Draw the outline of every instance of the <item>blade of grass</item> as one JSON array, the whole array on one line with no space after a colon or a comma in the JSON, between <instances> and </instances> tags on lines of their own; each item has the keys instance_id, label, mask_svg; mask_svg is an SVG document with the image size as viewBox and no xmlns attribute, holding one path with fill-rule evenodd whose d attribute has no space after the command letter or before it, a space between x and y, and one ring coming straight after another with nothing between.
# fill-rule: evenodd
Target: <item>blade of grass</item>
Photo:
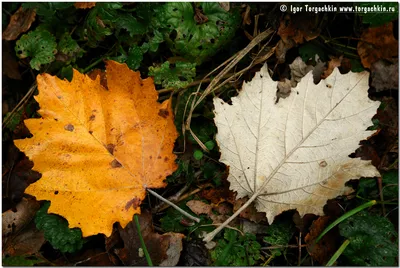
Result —
<instances>
[{"instance_id":1,"label":"blade of grass","mask_svg":"<svg viewBox=\"0 0 400 268\"><path fill-rule=\"evenodd\" d=\"M147 250L147 248L145 244L144 240L142 236L141 229L138 216L136 213L134 216L134 220L136 225L137 231L138 229L138 234L141 245L142 248L147 262L149 266L153 266L153 264L150 256Z\"/></svg>"},{"instance_id":2,"label":"blade of grass","mask_svg":"<svg viewBox=\"0 0 400 268\"><path fill-rule=\"evenodd\" d=\"M349 244L350 242L350 240L348 239L343 242L343 243L340 247L331 258L326 265L327 266L332 266L339 257L344 251Z\"/></svg>"},{"instance_id":3,"label":"blade of grass","mask_svg":"<svg viewBox=\"0 0 400 268\"><path fill-rule=\"evenodd\" d=\"M316 243L318 243L321 238L328 232L337 225L348 218L357 213L363 210L376 204L377 204L377 201L375 200L371 200L371 201L364 204L349 211L340 217L329 225L317 238L315 242Z\"/></svg>"}]
</instances>

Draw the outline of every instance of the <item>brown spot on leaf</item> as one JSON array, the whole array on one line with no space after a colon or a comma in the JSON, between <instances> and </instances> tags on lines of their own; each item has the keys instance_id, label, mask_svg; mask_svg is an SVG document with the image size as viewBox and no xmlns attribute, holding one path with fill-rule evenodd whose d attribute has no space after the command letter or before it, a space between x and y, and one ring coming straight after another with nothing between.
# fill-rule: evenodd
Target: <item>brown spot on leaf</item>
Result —
<instances>
[{"instance_id":1,"label":"brown spot on leaf","mask_svg":"<svg viewBox=\"0 0 400 268\"><path fill-rule=\"evenodd\" d=\"M90 134L92 134L94 132L90 130L89 133Z\"/></svg>"},{"instance_id":2,"label":"brown spot on leaf","mask_svg":"<svg viewBox=\"0 0 400 268\"><path fill-rule=\"evenodd\" d=\"M320 162L319 165L321 167L326 167L328 165L326 161L324 160Z\"/></svg>"},{"instance_id":3,"label":"brown spot on leaf","mask_svg":"<svg viewBox=\"0 0 400 268\"><path fill-rule=\"evenodd\" d=\"M135 197L135 198L132 199L126 203L125 210L127 210L131 207L135 208L133 209L137 209L138 206L139 208L140 203L140 199Z\"/></svg>"},{"instance_id":4,"label":"brown spot on leaf","mask_svg":"<svg viewBox=\"0 0 400 268\"><path fill-rule=\"evenodd\" d=\"M167 157L166 157L164 158L164 162L166 162L170 159Z\"/></svg>"},{"instance_id":5,"label":"brown spot on leaf","mask_svg":"<svg viewBox=\"0 0 400 268\"><path fill-rule=\"evenodd\" d=\"M161 156L158 156L158 159L161 159Z\"/></svg>"},{"instance_id":6,"label":"brown spot on leaf","mask_svg":"<svg viewBox=\"0 0 400 268\"><path fill-rule=\"evenodd\" d=\"M74 126L72 124L68 124L64 126L64 129L71 132L74 130Z\"/></svg>"},{"instance_id":7,"label":"brown spot on leaf","mask_svg":"<svg viewBox=\"0 0 400 268\"><path fill-rule=\"evenodd\" d=\"M94 121L94 120L96 116L95 115L91 115L89 118L89 121Z\"/></svg>"},{"instance_id":8,"label":"brown spot on leaf","mask_svg":"<svg viewBox=\"0 0 400 268\"><path fill-rule=\"evenodd\" d=\"M108 144L106 147L110 154L113 154L114 152L115 145L113 144Z\"/></svg>"},{"instance_id":9,"label":"brown spot on leaf","mask_svg":"<svg viewBox=\"0 0 400 268\"><path fill-rule=\"evenodd\" d=\"M152 156L150 154L149 159L152 159Z\"/></svg>"},{"instance_id":10,"label":"brown spot on leaf","mask_svg":"<svg viewBox=\"0 0 400 268\"><path fill-rule=\"evenodd\" d=\"M112 168L118 168L122 167L122 166L115 158L110 164Z\"/></svg>"},{"instance_id":11,"label":"brown spot on leaf","mask_svg":"<svg viewBox=\"0 0 400 268\"><path fill-rule=\"evenodd\" d=\"M167 118L169 114L169 111L166 109L160 109L158 115L164 118Z\"/></svg>"}]
</instances>

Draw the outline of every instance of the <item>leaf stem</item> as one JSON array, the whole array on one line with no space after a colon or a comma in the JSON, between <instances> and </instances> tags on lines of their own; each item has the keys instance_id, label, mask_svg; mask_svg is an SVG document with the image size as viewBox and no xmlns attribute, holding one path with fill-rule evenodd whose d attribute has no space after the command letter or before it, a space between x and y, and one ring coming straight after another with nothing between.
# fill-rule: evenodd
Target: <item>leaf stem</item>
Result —
<instances>
[{"instance_id":1,"label":"leaf stem","mask_svg":"<svg viewBox=\"0 0 400 268\"><path fill-rule=\"evenodd\" d=\"M149 266L153 266L153 264L150 256L147 250L147 248L145 244L144 240L142 236L141 229L138 216L136 213L134 216L134 219L138 233L139 238L141 245L142 248L147 262Z\"/></svg>"},{"instance_id":2,"label":"leaf stem","mask_svg":"<svg viewBox=\"0 0 400 268\"><path fill-rule=\"evenodd\" d=\"M343 242L343 243L340 247L331 258L326 265L327 266L332 266L334 263L344 251L349 244L350 242L350 240L348 239Z\"/></svg>"},{"instance_id":3,"label":"leaf stem","mask_svg":"<svg viewBox=\"0 0 400 268\"><path fill-rule=\"evenodd\" d=\"M205 242L209 242L224 228L233 220L245 209L257 198L258 194L259 193L254 193L250 199L244 204L230 217L223 223L217 228L213 231L209 233L204 237L203 241Z\"/></svg>"},{"instance_id":4,"label":"leaf stem","mask_svg":"<svg viewBox=\"0 0 400 268\"><path fill-rule=\"evenodd\" d=\"M176 205L150 189L147 189L147 191L164 202L168 204L173 207L182 214L190 219L191 219L199 223L200 221L200 219L196 217L193 216Z\"/></svg>"},{"instance_id":5,"label":"leaf stem","mask_svg":"<svg viewBox=\"0 0 400 268\"><path fill-rule=\"evenodd\" d=\"M371 200L370 202L364 203L364 204L349 211L340 217L332 223L319 235L315 241L315 243L318 243L321 238L328 232L337 225L348 218L357 213L363 210L376 204L377 204L377 201L375 200Z\"/></svg>"}]
</instances>

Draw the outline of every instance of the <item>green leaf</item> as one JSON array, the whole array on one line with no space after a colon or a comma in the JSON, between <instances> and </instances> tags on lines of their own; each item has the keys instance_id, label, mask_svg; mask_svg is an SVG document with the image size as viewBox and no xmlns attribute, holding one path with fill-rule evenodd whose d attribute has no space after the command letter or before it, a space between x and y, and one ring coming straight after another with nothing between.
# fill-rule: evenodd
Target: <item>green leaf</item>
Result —
<instances>
[{"instance_id":1,"label":"green leaf","mask_svg":"<svg viewBox=\"0 0 400 268\"><path fill-rule=\"evenodd\" d=\"M375 2L371 3L360 3L354 4L360 7L367 11L361 12L357 12L358 16L362 17L362 22L366 24L370 24L370 27L376 27L384 24L394 20L398 18L398 3L396 2ZM389 8L394 8L396 12L378 12L374 11L374 6L377 6L385 8L389 11ZM372 9L373 10L368 12L368 9Z\"/></svg>"},{"instance_id":2,"label":"green leaf","mask_svg":"<svg viewBox=\"0 0 400 268\"><path fill-rule=\"evenodd\" d=\"M97 42L103 40L107 36L112 35L114 31L114 24L118 18L118 14L116 10L122 7L122 4L118 3L102 3L98 2L100 3L96 3L96 6L90 10L85 23L85 33L88 40L88 46L93 47L97 47Z\"/></svg>"},{"instance_id":3,"label":"green leaf","mask_svg":"<svg viewBox=\"0 0 400 268\"><path fill-rule=\"evenodd\" d=\"M375 216L363 211L349 218L339 225L340 234L350 240L350 243L344 251L342 256L344 256L350 265L365 266L392 266L396 265L396 259L398 255L398 249L397 234L392 223L384 217Z\"/></svg>"},{"instance_id":4,"label":"green leaf","mask_svg":"<svg viewBox=\"0 0 400 268\"><path fill-rule=\"evenodd\" d=\"M78 228L74 228L72 229L68 228L68 222L63 218L57 215L47 213L48 209L51 203L47 201L45 203L36 214L35 221L36 227L40 230L44 231L45 239L49 241L52 246L62 252L67 252L72 253L82 248L84 241L82 237L82 231Z\"/></svg>"},{"instance_id":5,"label":"green leaf","mask_svg":"<svg viewBox=\"0 0 400 268\"><path fill-rule=\"evenodd\" d=\"M35 30L23 35L16 43L15 51L16 51L18 57L22 59L27 57L31 57L30 65L34 69L39 70L41 65L45 64L50 63L55 60L55 55L57 52L56 48L57 44L53 35L49 32L44 30L37 29Z\"/></svg>"},{"instance_id":6,"label":"green leaf","mask_svg":"<svg viewBox=\"0 0 400 268\"><path fill-rule=\"evenodd\" d=\"M168 88L182 88L186 86L192 82L196 74L196 64L194 63L180 62L176 62L174 68L167 60L159 67L152 67L154 66L149 67L149 76L154 76L154 84L162 84L163 87Z\"/></svg>"},{"instance_id":7,"label":"green leaf","mask_svg":"<svg viewBox=\"0 0 400 268\"><path fill-rule=\"evenodd\" d=\"M178 159L178 168L174 173L167 177L167 182L170 183L176 183L178 182L185 183L189 184L193 182L194 178L194 171L192 165L190 165L189 161L181 160L183 159Z\"/></svg>"},{"instance_id":8,"label":"green leaf","mask_svg":"<svg viewBox=\"0 0 400 268\"><path fill-rule=\"evenodd\" d=\"M398 170L392 170L382 174L382 193L385 200L392 200L398 198ZM357 190L357 195L363 198L370 199L379 199L379 190L376 179L370 178L361 178Z\"/></svg>"},{"instance_id":9,"label":"green leaf","mask_svg":"<svg viewBox=\"0 0 400 268\"><path fill-rule=\"evenodd\" d=\"M17 111L12 115L11 119L7 122L6 126L9 130L14 131L19 124L21 123L23 110L22 109L18 111ZM10 116L11 112L8 112L4 118L8 118L6 117Z\"/></svg>"},{"instance_id":10,"label":"green leaf","mask_svg":"<svg viewBox=\"0 0 400 268\"><path fill-rule=\"evenodd\" d=\"M240 235L237 231L230 229L226 228L224 231L224 235L222 239L217 240L217 246L211 252L211 258L213 261L215 266L251 266L255 265L256 261L260 259L261 255L260 254L261 245L256 241L255 235L246 233L244 236Z\"/></svg>"},{"instance_id":11,"label":"green leaf","mask_svg":"<svg viewBox=\"0 0 400 268\"><path fill-rule=\"evenodd\" d=\"M266 235L263 240L273 246L284 246L288 244L294 232L294 226L292 222L288 221L274 221L272 225L269 226L266 232ZM278 249L280 248L271 250L272 254L277 255L275 256L280 256L284 250L285 249Z\"/></svg>"},{"instance_id":12,"label":"green leaf","mask_svg":"<svg viewBox=\"0 0 400 268\"><path fill-rule=\"evenodd\" d=\"M306 62L311 59L311 61L315 62L315 55L318 55L321 60L321 61L325 62L329 60L327 56L327 52L325 47L324 47L319 43L315 41L311 41L304 44L299 47L299 53L303 61Z\"/></svg>"},{"instance_id":13,"label":"green leaf","mask_svg":"<svg viewBox=\"0 0 400 268\"><path fill-rule=\"evenodd\" d=\"M158 49L160 43L164 42L164 38L161 32L157 30L154 30L153 35L154 33L154 36L150 38L148 43L149 45L149 50L152 52L156 52Z\"/></svg>"},{"instance_id":14,"label":"green leaf","mask_svg":"<svg viewBox=\"0 0 400 268\"><path fill-rule=\"evenodd\" d=\"M130 69L135 70L139 68L141 63L143 59L143 53L142 48L136 45L135 45L131 47L128 52L128 57L126 61L127 64Z\"/></svg>"},{"instance_id":15,"label":"green leaf","mask_svg":"<svg viewBox=\"0 0 400 268\"><path fill-rule=\"evenodd\" d=\"M40 18L42 21L51 20L51 19L55 14L57 10L61 10L66 9L73 6L75 2L31 2L27 3L23 3L21 7L26 8L36 9L36 13Z\"/></svg>"},{"instance_id":16,"label":"green leaf","mask_svg":"<svg viewBox=\"0 0 400 268\"><path fill-rule=\"evenodd\" d=\"M33 266L36 264L43 263L43 260L39 259L38 258L34 256L25 255L23 256L12 256L4 258L2 258L2 262L3 266Z\"/></svg>"},{"instance_id":17,"label":"green leaf","mask_svg":"<svg viewBox=\"0 0 400 268\"><path fill-rule=\"evenodd\" d=\"M200 150L195 150L193 154L193 157L197 160L201 160L203 157L203 152Z\"/></svg>"},{"instance_id":18,"label":"green leaf","mask_svg":"<svg viewBox=\"0 0 400 268\"><path fill-rule=\"evenodd\" d=\"M215 2L196 3L197 7L196 11L190 2L170 2L165 4L164 11L159 13L159 19L161 23L169 28L163 31L168 45L171 51L180 55L193 62L200 64L206 60L210 59L214 55L222 48L233 38L240 23L240 16L236 9L228 13L220 7L219 3Z\"/></svg>"},{"instance_id":19,"label":"green leaf","mask_svg":"<svg viewBox=\"0 0 400 268\"><path fill-rule=\"evenodd\" d=\"M398 170L392 170L383 174L382 177L383 186L382 188L383 196L385 200L397 199L398 197L398 190L399 186L398 179Z\"/></svg>"},{"instance_id":20,"label":"green leaf","mask_svg":"<svg viewBox=\"0 0 400 268\"><path fill-rule=\"evenodd\" d=\"M77 58L81 58L84 54L86 52L82 49L81 49L77 42L73 39L69 33L65 33L61 38L58 44L58 52L63 54L64 57L68 57L62 61L68 64L72 62L75 62Z\"/></svg>"},{"instance_id":21,"label":"green leaf","mask_svg":"<svg viewBox=\"0 0 400 268\"><path fill-rule=\"evenodd\" d=\"M208 141L203 145L205 145L207 149L211 151L215 146L215 142L211 140L209 141Z\"/></svg>"}]
</instances>

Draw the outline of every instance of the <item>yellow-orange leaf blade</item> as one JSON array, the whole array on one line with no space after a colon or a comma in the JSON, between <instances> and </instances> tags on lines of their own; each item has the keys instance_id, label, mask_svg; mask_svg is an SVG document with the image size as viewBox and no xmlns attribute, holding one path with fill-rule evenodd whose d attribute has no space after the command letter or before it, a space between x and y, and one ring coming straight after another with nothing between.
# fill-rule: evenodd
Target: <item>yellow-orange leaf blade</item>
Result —
<instances>
[{"instance_id":1,"label":"yellow-orange leaf blade","mask_svg":"<svg viewBox=\"0 0 400 268\"><path fill-rule=\"evenodd\" d=\"M165 186L164 179L176 169L175 156L172 151L177 134L173 121L173 115L169 99L161 104L157 102L158 95L151 79L142 80L139 73L133 72L124 64L108 61L106 70L107 88L100 85L100 77L94 80L75 71L71 83L46 74L37 76L39 95L35 97L40 104L42 119L27 119L25 124L33 135L30 139L16 140L14 144L34 162L34 169L42 173L42 178L27 188L26 193L34 195L40 200L51 200L49 212L61 215L68 220L70 228L80 227L84 236L103 233L109 236L114 222L118 221L123 228L132 218L132 214L140 212L140 202L145 197L145 188L159 188Z\"/></svg>"}]
</instances>

